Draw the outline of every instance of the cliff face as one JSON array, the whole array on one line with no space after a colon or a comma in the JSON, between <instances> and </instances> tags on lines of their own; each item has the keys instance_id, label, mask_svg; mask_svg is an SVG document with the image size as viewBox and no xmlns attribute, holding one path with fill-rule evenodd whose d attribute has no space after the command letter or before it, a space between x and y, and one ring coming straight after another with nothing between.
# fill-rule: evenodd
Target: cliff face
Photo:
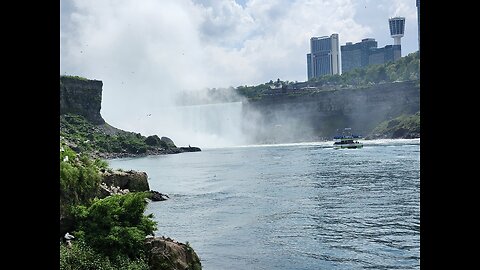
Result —
<instances>
[{"instance_id":1,"label":"cliff face","mask_svg":"<svg viewBox=\"0 0 480 270\"><path fill-rule=\"evenodd\" d=\"M102 81L73 78L72 77L60 76L60 115L71 113L81 115L94 124L104 124L105 122L100 113L102 97L102 88L103 84Z\"/></svg>"},{"instance_id":2,"label":"cliff face","mask_svg":"<svg viewBox=\"0 0 480 270\"><path fill-rule=\"evenodd\" d=\"M344 89L301 94L302 93L277 95L265 97L258 101L246 103L243 108L244 116L248 123L244 128L263 126L260 128L252 129L248 131L256 133L256 141L290 142L324 138L331 138L346 127L351 127L355 133L363 135L369 134L379 123L399 116L403 114L414 114L420 110L420 90L417 82L409 81L405 82L378 84L370 87L357 89ZM250 124L254 120L256 125Z\"/></svg>"}]
</instances>

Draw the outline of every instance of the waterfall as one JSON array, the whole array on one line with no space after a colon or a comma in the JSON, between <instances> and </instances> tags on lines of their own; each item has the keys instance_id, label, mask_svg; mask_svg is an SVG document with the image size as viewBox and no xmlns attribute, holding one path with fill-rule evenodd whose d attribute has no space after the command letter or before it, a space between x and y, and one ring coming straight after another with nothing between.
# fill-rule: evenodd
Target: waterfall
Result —
<instances>
[{"instance_id":1,"label":"waterfall","mask_svg":"<svg viewBox=\"0 0 480 270\"><path fill-rule=\"evenodd\" d=\"M156 108L143 117L137 122L141 127L142 135L150 135L154 134L171 138L177 146L197 146L201 148L209 148L235 146L244 144L248 141L242 131L242 102L232 102L226 103L207 104L184 106L168 106Z\"/></svg>"}]
</instances>

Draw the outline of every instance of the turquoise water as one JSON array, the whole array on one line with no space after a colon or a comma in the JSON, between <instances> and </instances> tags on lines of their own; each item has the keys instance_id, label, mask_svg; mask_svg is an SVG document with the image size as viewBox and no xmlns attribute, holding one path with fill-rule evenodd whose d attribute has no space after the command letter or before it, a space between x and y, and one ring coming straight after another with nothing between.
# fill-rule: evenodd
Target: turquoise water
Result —
<instances>
[{"instance_id":1,"label":"turquoise water","mask_svg":"<svg viewBox=\"0 0 480 270\"><path fill-rule=\"evenodd\" d=\"M145 171L149 176L150 188L169 195L170 200L149 203L147 213L153 213L158 223L156 234L170 237L182 242L188 242L198 254L204 270L240 269L420 269L420 139L408 140L382 140L364 141L365 146L361 149L332 149L333 142L262 146L252 146L212 149L204 149L200 152L127 159L109 160L110 167Z\"/></svg>"}]
</instances>

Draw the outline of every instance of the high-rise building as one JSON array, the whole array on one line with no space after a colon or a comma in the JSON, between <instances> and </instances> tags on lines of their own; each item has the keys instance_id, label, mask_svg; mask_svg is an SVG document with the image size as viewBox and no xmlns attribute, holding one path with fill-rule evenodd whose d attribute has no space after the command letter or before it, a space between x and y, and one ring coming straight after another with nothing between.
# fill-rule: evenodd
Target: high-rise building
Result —
<instances>
[{"instance_id":1,"label":"high-rise building","mask_svg":"<svg viewBox=\"0 0 480 270\"><path fill-rule=\"evenodd\" d=\"M307 54L307 71L308 79L319 77L323 75L331 75L340 73L339 58L339 43L338 34L332 34L329 38L328 36L318 37L312 37L310 40L310 53Z\"/></svg>"},{"instance_id":2,"label":"high-rise building","mask_svg":"<svg viewBox=\"0 0 480 270\"><path fill-rule=\"evenodd\" d=\"M372 38L361 39L363 41L353 44L351 42L347 42L346 45L341 46L341 55L342 73L346 72L355 68L362 67L369 65L371 50L377 48L377 41Z\"/></svg>"},{"instance_id":3,"label":"high-rise building","mask_svg":"<svg viewBox=\"0 0 480 270\"><path fill-rule=\"evenodd\" d=\"M401 57L401 39L404 35L405 21L405 17L395 17L389 19L390 34L394 40L394 45L387 45L382 48L377 48L377 42L372 38L367 38L358 43L352 44L352 42L347 42L346 45L341 46L341 53L342 73L349 71L355 68L365 67L374 64L383 64L388 62L395 61Z\"/></svg>"},{"instance_id":4,"label":"high-rise building","mask_svg":"<svg viewBox=\"0 0 480 270\"><path fill-rule=\"evenodd\" d=\"M341 46L341 52L342 74L356 68L366 67L366 66L374 64L383 64L388 62L395 61L401 57L401 45L387 45L381 48L377 48L377 41L372 38L367 38L359 42L352 45L352 42L348 42L344 45Z\"/></svg>"}]
</instances>

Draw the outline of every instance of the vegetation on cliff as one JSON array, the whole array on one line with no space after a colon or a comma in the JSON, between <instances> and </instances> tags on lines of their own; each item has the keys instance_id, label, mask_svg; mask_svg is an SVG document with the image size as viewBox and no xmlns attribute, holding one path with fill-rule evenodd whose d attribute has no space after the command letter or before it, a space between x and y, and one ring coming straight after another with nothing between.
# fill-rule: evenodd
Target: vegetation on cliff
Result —
<instances>
[{"instance_id":1,"label":"vegetation on cliff","mask_svg":"<svg viewBox=\"0 0 480 270\"><path fill-rule=\"evenodd\" d=\"M257 100L266 95L277 94L301 95L314 90L329 90L333 89L358 88L366 87L373 84L401 81L418 81L420 77L420 57L418 51L401 58L394 62L389 62L384 64L372 65L362 68L357 68L339 75L326 75L311 79L305 82L299 82L283 81L279 79L254 86L238 86L235 90L238 94L252 100ZM300 90L293 93L291 90Z\"/></svg>"},{"instance_id":2,"label":"vegetation on cliff","mask_svg":"<svg viewBox=\"0 0 480 270\"><path fill-rule=\"evenodd\" d=\"M146 198L152 195L147 192L132 192L103 196L101 190L101 186L104 182L106 173L112 171L106 162L100 159L94 159L83 153L75 153L62 138L60 144L60 236L62 240L60 247L60 269L65 270L74 269L78 270L103 269L129 269L133 270L160 269L166 270L181 269L176 265L188 265L188 269L201 269L201 264L199 258L190 246L170 241L168 250L160 253L150 242L146 242L147 236L151 236L156 229L157 224L153 219L153 214L144 215L147 204ZM66 231L76 236L72 245L68 245L63 237ZM153 237L154 242L163 243L164 239L157 239Z\"/></svg>"},{"instance_id":3,"label":"vegetation on cliff","mask_svg":"<svg viewBox=\"0 0 480 270\"><path fill-rule=\"evenodd\" d=\"M146 173L141 172L112 170L102 158L107 158L156 154L178 153L188 151L201 151L195 147L177 147L171 139L154 135L146 137L138 133L124 131L111 126L100 116L102 81L93 81L77 76L61 76L60 81L60 204L60 269L135 269L176 269L175 264L169 261L170 254L157 254L146 242L147 236L152 236L157 226L152 214L144 215L148 198L153 200L154 195L163 195L152 193L149 189ZM187 257L180 259L181 263L195 265L196 269L202 269L199 261L182 259L198 258L192 249ZM67 231L75 237L72 245L65 237ZM161 264L162 268L152 267L152 260ZM154 241L163 241L154 237Z\"/></svg>"},{"instance_id":4,"label":"vegetation on cliff","mask_svg":"<svg viewBox=\"0 0 480 270\"><path fill-rule=\"evenodd\" d=\"M413 115L402 115L396 118L382 122L366 137L367 139L390 138L420 138L420 112L418 112Z\"/></svg>"},{"instance_id":5,"label":"vegetation on cliff","mask_svg":"<svg viewBox=\"0 0 480 270\"><path fill-rule=\"evenodd\" d=\"M70 205L85 204L89 204L93 198L97 195L102 178L99 172L107 167L107 163L99 159L91 159L85 155L81 154L78 154L66 145L64 141L61 141L60 148L60 202L61 210Z\"/></svg>"},{"instance_id":6,"label":"vegetation on cliff","mask_svg":"<svg viewBox=\"0 0 480 270\"><path fill-rule=\"evenodd\" d=\"M69 248L65 245L60 245L60 270L78 270L89 269L116 270L120 269L135 270L143 270L150 269L147 260L143 258L132 260L127 257L118 257L112 260L107 256L101 254L86 244L82 241L76 241L74 245Z\"/></svg>"},{"instance_id":7,"label":"vegetation on cliff","mask_svg":"<svg viewBox=\"0 0 480 270\"><path fill-rule=\"evenodd\" d=\"M156 228L156 222L153 221L153 215L144 215L147 202L145 201L146 195L141 192L135 192L122 195L115 195L109 196L103 199L94 199L93 203L88 206L84 205L79 205L74 208L74 212L75 216L78 221L78 230L74 232L77 237L82 239L95 250L111 258L115 258L121 256L126 256L131 259L140 258L144 252L144 240L147 235L151 235Z\"/></svg>"},{"instance_id":8,"label":"vegetation on cliff","mask_svg":"<svg viewBox=\"0 0 480 270\"><path fill-rule=\"evenodd\" d=\"M82 153L75 152L61 140L60 149L60 217L69 220L67 225L63 224L75 237L75 245L69 248L62 244L60 251L60 269L104 269L98 267L103 266L107 269L149 269L143 266L145 261L144 246L144 239L157 228L152 215L144 215L146 204L145 199L148 194L137 192L111 196L102 199L98 199L100 186L102 179L101 171L108 168L107 163L99 159L93 159ZM95 268L88 266L95 261Z\"/></svg>"},{"instance_id":9,"label":"vegetation on cliff","mask_svg":"<svg viewBox=\"0 0 480 270\"><path fill-rule=\"evenodd\" d=\"M106 123L101 125L95 125L80 115L74 114L65 114L60 116L60 135L66 142L70 146L77 152L82 152L94 157L100 157L105 158L109 157L135 155L147 154L170 153L180 152L172 141L166 139L162 140L158 136L154 135L146 137L138 133L129 132L117 129L110 126Z\"/></svg>"},{"instance_id":10,"label":"vegetation on cliff","mask_svg":"<svg viewBox=\"0 0 480 270\"><path fill-rule=\"evenodd\" d=\"M312 82L312 86L319 87L326 85L353 86L367 86L371 84L400 81L404 81L419 80L420 64L419 52L417 51L401 58L393 62L389 62L384 64L370 65L366 67L353 69L340 75L327 75L316 78L312 78L308 82Z\"/></svg>"}]
</instances>

